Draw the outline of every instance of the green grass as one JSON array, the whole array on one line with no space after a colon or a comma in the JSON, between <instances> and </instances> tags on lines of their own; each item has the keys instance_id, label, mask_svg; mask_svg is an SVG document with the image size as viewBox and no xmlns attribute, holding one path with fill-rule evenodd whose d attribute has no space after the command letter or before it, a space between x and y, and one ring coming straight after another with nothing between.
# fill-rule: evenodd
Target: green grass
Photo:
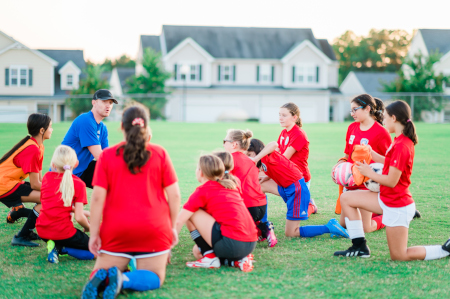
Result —
<instances>
[{"instance_id":1,"label":"green grass","mask_svg":"<svg viewBox=\"0 0 450 299\"><path fill-rule=\"evenodd\" d=\"M274 222L279 243L275 248L268 249L265 243L258 244L255 253L255 269L250 273L243 273L236 269L226 268L215 270L185 268L185 262L193 259L191 251L193 242L184 228L181 233L179 245L173 250L173 264L168 266L165 284L161 289L152 292L138 293L126 292L128 298L189 298L208 297L217 298L232 297L279 298L301 297L308 298L350 297L373 298L411 298L422 297L448 298L450 294L450 258L435 261L395 262L390 260L384 229L367 235L368 243L372 251L372 257L368 259L349 259L333 257L333 252L350 247L350 241L345 239L331 239L326 235L310 239L292 239L283 237L286 206L280 198L269 196L269 218ZM6 224L7 208L1 204L0 209L0 288L0 298L77 298L93 266L93 261L78 261L69 257L62 257L59 264L49 264L46 260L46 251L43 241L40 248L17 248L10 245L11 237L21 228L20 224ZM413 221L410 228L409 245L441 244L449 237L450 225L450 160L448 156L450 145L450 125L428 124L419 123L417 127L420 142L416 149L416 153L411 190L418 209L422 212L422 219ZM266 142L276 140L280 132L280 126L251 123L192 124L151 122L154 137L152 141L166 147L178 173L183 203L198 185L195 176L196 161L201 153L219 149L228 128L250 128L256 137ZM309 163L312 176L312 194L320 211L303 224L324 224L332 217L338 217L333 213L338 190L329 177L330 169L343 153L347 123L339 124L308 124L304 126L310 140L310 154ZM25 125L11 124L0 124L0 156L26 134ZM53 151L60 143L70 123L55 124L52 139L45 142L46 149L43 169L48 168ZM118 123L107 122L111 145L119 142L122 138Z\"/></svg>"}]
</instances>

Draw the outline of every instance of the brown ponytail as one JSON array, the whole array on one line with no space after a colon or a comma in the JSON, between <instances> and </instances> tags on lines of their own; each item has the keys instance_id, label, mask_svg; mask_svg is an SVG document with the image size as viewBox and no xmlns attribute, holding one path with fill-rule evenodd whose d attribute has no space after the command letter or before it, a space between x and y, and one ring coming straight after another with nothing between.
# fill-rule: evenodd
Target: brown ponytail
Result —
<instances>
[{"instance_id":1,"label":"brown ponytail","mask_svg":"<svg viewBox=\"0 0 450 299\"><path fill-rule=\"evenodd\" d=\"M234 161L233 156L228 152L224 151L222 152L215 152L212 154L220 158L221 159L224 165L224 170L225 168L224 174L222 178L222 180L229 180L233 181L236 185L238 185L236 177L229 172L234 169Z\"/></svg>"},{"instance_id":2,"label":"brown ponytail","mask_svg":"<svg viewBox=\"0 0 450 299\"><path fill-rule=\"evenodd\" d=\"M126 137L126 143L118 148L115 155L119 155L120 148L124 148L123 155L124 161L126 162L129 170L133 174L140 172L142 166L143 166L147 163L151 156L151 152L147 150L147 146L149 134L148 128L149 114L148 109L141 104L135 103L124 110L122 118L122 124Z\"/></svg>"},{"instance_id":3,"label":"brown ponytail","mask_svg":"<svg viewBox=\"0 0 450 299\"><path fill-rule=\"evenodd\" d=\"M377 98L374 97L375 103L376 103L374 115L376 121L382 125L383 125L383 115L385 108L384 102L381 99Z\"/></svg>"},{"instance_id":4,"label":"brown ponytail","mask_svg":"<svg viewBox=\"0 0 450 299\"><path fill-rule=\"evenodd\" d=\"M229 129L227 132L227 137L231 139L233 142L237 142L239 146L239 148L245 151L249 148L251 138L253 135L252 131L248 130L245 131L236 129Z\"/></svg>"},{"instance_id":5,"label":"brown ponytail","mask_svg":"<svg viewBox=\"0 0 450 299\"><path fill-rule=\"evenodd\" d=\"M257 155L263 150L265 146L263 142L261 140L257 139L252 139L250 145L250 146L247 151L250 152L254 152L256 156ZM262 165L262 164L261 160L259 160L256 165L259 169Z\"/></svg>"},{"instance_id":6,"label":"brown ponytail","mask_svg":"<svg viewBox=\"0 0 450 299\"><path fill-rule=\"evenodd\" d=\"M383 120L384 104L380 99L372 97L371 95L367 94L361 94L351 100L351 102L353 102L363 107L364 110L368 105L370 108L370 114L376 121L382 125L383 125Z\"/></svg>"},{"instance_id":7,"label":"brown ponytail","mask_svg":"<svg viewBox=\"0 0 450 299\"><path fill-rule=\"evenodd\" d=\"M281 106L280 108L285 108L290 112L292 116L297 115L296 125L301 128L302 126L302 122L300 116L300 111L299 107L295 104L291 102L290 102Z\"/></svg>"},{"instance_id":8,"label":"brown ponytail","mask_svg":"<svg viewBox=\"0 0 450 299\"><path fill-rule=\"evenodd\" d=\"M396 115L396 121L400 122L404 127L402 133L412 141L416 146L418 143L418 135L417 137L415 126L411 118L412 118L411 114L411 110L408 104L404 101L399 100L392 103L388 106L386 108L387 113L391 116Z\"/></svg>"},{"instance_id":9,"label":"brown ponytail","mask_svg":"<svg viewBox=\"0 0 450 299\"><path fill-rule=\"evenodd\" d=\"M220 158L214 155L208 154L210 155L204 155L200 157L199 162L199 167L203 174L206 178L212 181L216 181L224 187L228 189L237 190L236 183L230 179L224 178L225 166Z\"/></svg>"}]
</instances>

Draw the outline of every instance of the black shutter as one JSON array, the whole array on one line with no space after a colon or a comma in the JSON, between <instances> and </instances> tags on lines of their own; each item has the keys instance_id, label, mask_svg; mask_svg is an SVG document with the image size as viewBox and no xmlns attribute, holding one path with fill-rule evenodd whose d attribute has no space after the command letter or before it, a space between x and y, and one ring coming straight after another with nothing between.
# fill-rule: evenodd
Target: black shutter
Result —
<instances>
[{"instance_id":1,"label":"black shutter","mask_svg":"<svg viewBox=\"0 0 450 299\"><path fill-rule=\"evenodd\" d=\"M260 72L259 73L260 68L258 64L257 68L256 81L259 82L259 78Z\"/></svg>"},{"instance_id":2,"label":"black shutter","mask_svg":"<svg viewBox=\"0 0 450 299\"><path fill-rule=\"evenodd\" d=\"M292 69L292 82L295 82L295 66L293 66Z\"/></svg>"},{"instance_id":3,"label":"black shutter","mask_svg":"<svg viewBox=\"0 0 450 299\"><path fill-rule=\"evenodd\" d=\"M175 64L174 67L174 79L176 82L177 78L177 64Z\"/></svg>"},{"instance_id":4,"label":"black shutter","mask_svg":"<svg viewBox=\"0 0 450 299\"><path fill-rule=\"evenodd\" d=\"M5 68L5 86L9 86L9 69L7 68Z\"/></svg>"},{"instance_id":5,"label":"black shutter","mask_svg":"<svg viewBox=\"0 0 450 299\"><path fill-rule=\"evenodd\" d=\"M233 81L237 80L236 79L236 67L237 66L233 65Z\"/></svg>"},{"instance_id":6,"label":"black shutter","mask_svg":"<svg viewBox=\"0 0 450 299\"><path fill-rule=\"evenodd\" d=\"M199 71L199 81L203 80L202 79L202 65L200 65L202 64L198 65Z\"/></svg>"},{"instance_id":7,"label":"black shutter","mask_svg":"<svg viewBox=\"0 0 450 299\"><path fill-rule=\"evenodd\" d=\"M274 82L274 66L272 66L271 71L271 81Z\"/></svg>"},{"instance_id":8,"label":"black shutter","mask_svg":"<svg viewBox=\"0 0 450 299\"><path fill-rule=\"evenodd\" d=\"M316 81L318 84L319 80L319 69L320 69L318 65L316 68Z\"/></svg>"},{"instance_id":9,"label":"black shutter","mask_svg":"<svg viewBox=\"0 0 450 299\"><path fill-rule=\"evenodd\" d=\"M31 86L33 85L33 71L34 70L30 69L29 68L28 85Z\"/></svg>"},{"instance_id":10,"label":"black shutter","mask_svg":"<svg viewBox=\"0 0 450 299\"><path fill-rule=\"evenodd\" d=\"M218 65L218 81L221 81L221 65Z\"/></svg>"}]
</instances>

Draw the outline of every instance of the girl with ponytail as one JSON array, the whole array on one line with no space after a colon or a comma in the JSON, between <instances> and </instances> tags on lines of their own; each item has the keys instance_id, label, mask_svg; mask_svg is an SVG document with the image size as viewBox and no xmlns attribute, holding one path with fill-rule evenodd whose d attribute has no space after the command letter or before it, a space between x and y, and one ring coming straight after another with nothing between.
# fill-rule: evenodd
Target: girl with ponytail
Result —
<instances>
[{"instance_id":1,"label":"girl with ponytail","mask_svg":"<svg viewBox=\"0 0 450 299\"><path fill-rule=\"evenodd\" d=\"M94 268L89 280L83 289L82 298L96 298L100 283L108 281L103 297L114 298L123 288L138 291L145 291L159 288L164 282L170 251L178 242L178 234L175 227L180 205L180 194L177 177L169 155L163 147L150 143L151 135L149 124L149 110L144 106L135 102L123 111L121 126L124 136L124 141L106 149L101 153L96 165L93 181L93 190L91 204L91 217L89 249L97 258ZM123 273L129 264L133 271Z\"/></svg>"},{"instance_id":2,"label":"girl with ponytail","mask_svg":"<svg viewBox=\"0 0 450 299\"><path fill-rule=\"evenodd\" d=\"M257 234L255 225L237 189L236 183L231 176L225 176L225 165L217 155L205 155L200 157L196 173L197 179L201 184L188 199L178 216L177 223L178 234L185 223L190 233L192 238L196 244L193 248L193 253L197 261L185 263L189 268L219 268L221 264L240 268L243 272L249 272L253 269L251 253L256 246Z\"/></svg>"},{"instance_id":3,"label":"girl with ponytail","mask_svg":"<svg viewBox=\"0 0 450 299\"><path fill-rule=\"evenodd\" d=\"M379 193L364 190L344 193L341 197L341 202L349 235L353 245L345 251L338 251L334 253L335 256L358 257L370 257L370 250L366 243L361 214L362 210L384 215L383 222L386 227L386 233L391 259L403 261L416 260L427 260L438 259L448 256L450 252L450 239L443 245L407 247L408 243L408 234L409 224L415 215L415 204L409 189L415 151L414 146L419 142L412 119L409 105L403 101L397 101L387 106L384 115L384 123L389 133L395 134L395 139L384 155L373 150L371 152L374 161L385 165L381 174L375 173L368 164L357 162L360 173L379 183L381 188Z\"/></svg>"},{"instance_id":4,"label":"girl with ponytail","mask_svg":"<svg viewBox=\"0 0 450 299\"><path fill-rule=\"evenodd\" d=\"M47 242L48 255L47 260L51 263L59 263L59 254L67 254L81 260L93 259L94 255L89 252L89 237L85 232L89 232L90 226L83 207L87 204L86 185L82 180L73 174L73 170L79 165L75 151L71 148L65 145L61 145L56 148L51 161L51 170L45 174L42 182L41 197L42 206L40 214L37 220L36 227L38 234L43 240ZM71 216L74 211L76 221L84 228L84 233L74 227Z\"/></svg>"}]
</instances>

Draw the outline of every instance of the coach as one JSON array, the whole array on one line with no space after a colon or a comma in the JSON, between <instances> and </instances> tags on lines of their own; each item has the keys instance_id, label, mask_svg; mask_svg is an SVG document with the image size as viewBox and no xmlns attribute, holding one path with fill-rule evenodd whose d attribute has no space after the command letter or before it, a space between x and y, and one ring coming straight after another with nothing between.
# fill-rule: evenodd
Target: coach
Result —
<instances>
[{"instance_id":1,"label":"coach","mask_svg":"<svg viewBox=\"0 0 450 299\"><path fill-rule=\"evenodd\" d=\"M103 150L108 147L108 135L107 128L102 121L106 117L110 115L114 103L119 104L109 90L101 89L96 91L93 97L92 102L93 107L91 111L81 114L74 120L64 138L61 144L69 146L75 150L80 164L74 169L73 174L79 177L85 182L86 186L92 189L92 183L96 162Z\"/></svg>"}]
</instances>

